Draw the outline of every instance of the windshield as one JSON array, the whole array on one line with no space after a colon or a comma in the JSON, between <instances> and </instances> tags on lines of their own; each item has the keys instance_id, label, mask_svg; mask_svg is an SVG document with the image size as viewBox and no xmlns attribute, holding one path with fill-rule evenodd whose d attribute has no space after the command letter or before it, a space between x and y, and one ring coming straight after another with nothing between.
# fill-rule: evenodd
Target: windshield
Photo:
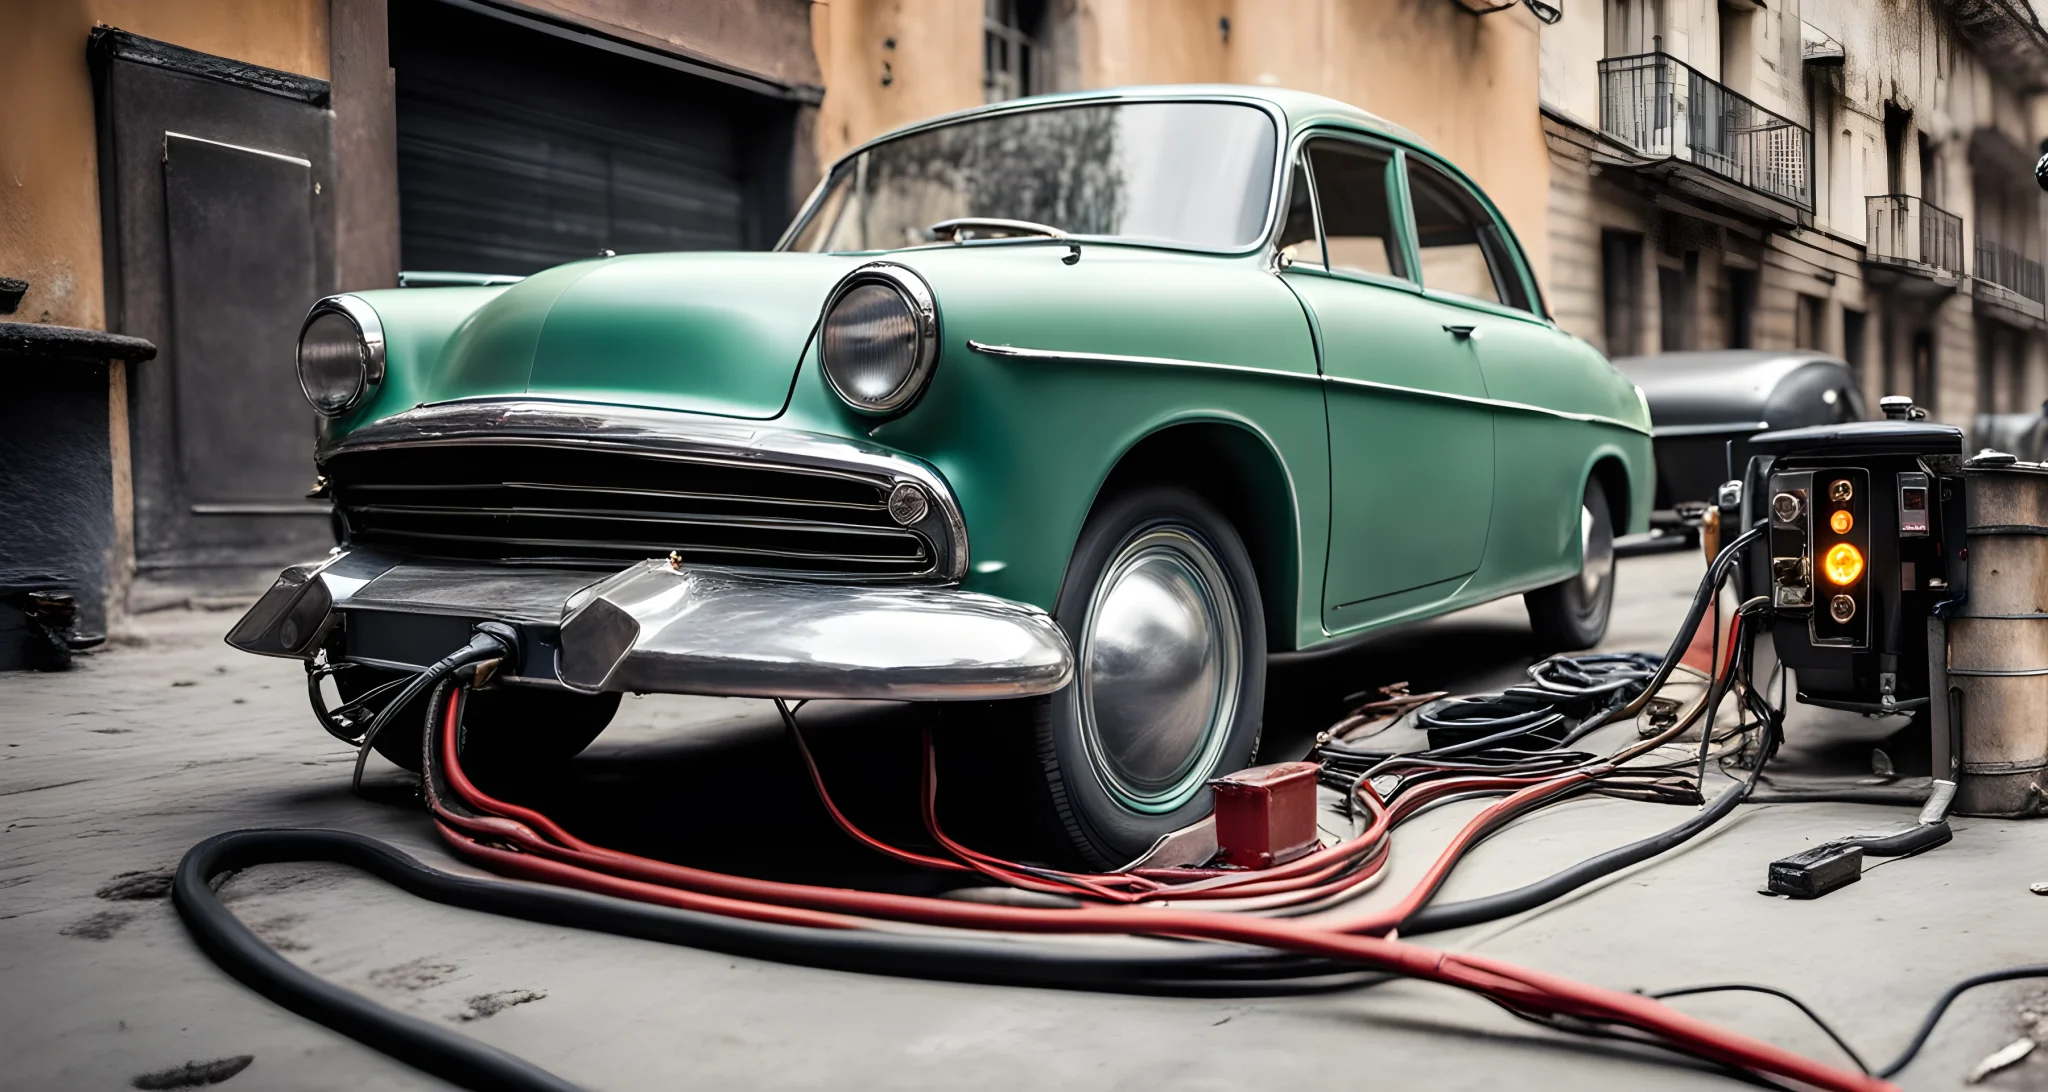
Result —
<instances>
[{"instance_id":1,"label":"windshield","mask_svg":"<svg viewBox=\"0 0 2048 1092\"><path fill-rule=\"evenodd\" d=\"M1239 249L1256 243L1265 224L1275 165L1276 128L1268 114L1250 105L1203 102L1090 104L998 114L936 127L882 143L837 164L825 192L787 247L797 251L872 251L930 244L933 224L963 216L1027 221L1083 236L1110 236L1214 249Z\"/></svg>"}]
</instances>

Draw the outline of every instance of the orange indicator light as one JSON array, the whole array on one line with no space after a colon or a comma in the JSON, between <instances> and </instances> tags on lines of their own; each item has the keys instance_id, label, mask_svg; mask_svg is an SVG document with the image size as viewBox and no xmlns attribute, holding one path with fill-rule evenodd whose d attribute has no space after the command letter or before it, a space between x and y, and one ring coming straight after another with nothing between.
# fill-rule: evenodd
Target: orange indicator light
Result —
<instances>
[{"instance_id":1,"label":"orange indicator light","mask_svg":"<svg viewBox=\"0 0 2048 1092\"><path fill-rule=\"evenodd\" d=\"M1838 543L1827 551L1823 561L1823 573L1830 582L1837 585L1853 584L1862 574L1864 569L1864 559L1855 547L1847 543Z\"/></svg>"},{"instance_id":2,"label":"orange indicator light","mask_svg":"<svg viewBox=\"0 0 2048 1092\"><path fill-rule=\"evenodd\" d=\"M1832 514L1829 521L1831 529L1837 534L1845 534L1849 532L1854 524L1852 513L1846 510L1838 510Z\"/></svg>"}]
</instances>

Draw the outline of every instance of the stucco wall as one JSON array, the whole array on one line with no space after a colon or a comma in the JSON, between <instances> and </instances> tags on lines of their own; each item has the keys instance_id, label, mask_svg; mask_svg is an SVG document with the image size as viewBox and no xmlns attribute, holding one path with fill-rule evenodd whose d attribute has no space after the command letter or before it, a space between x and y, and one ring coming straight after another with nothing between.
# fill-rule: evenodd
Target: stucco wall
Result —
<instances>
[{"instance_id":1,"label":"stucco wall","mask_svg":"<svg viewBox=\"0 0 2048 1092\"><path fill-rule=\"evenodd\" d=\"M878 134L930 116L971 106L982 101L982 6L936 0L820 0L812 14L813 43L827 87L816 127L820 163L826 165L852 146Z\"/></svg>"},{"instance_id":2,"label":"stucco wall","mask_svg":"<svg viewBox=\"0 0 2048 1092\"><path fill-rule=\"evenodd\" d=\"M7 121L0 125L0 274L28 279L30 287L13 319L94 328L104 326L94 111L86 54L87 37L98 23L205 52L323 79L328 75L327 3L317 0L0 0L0 102L7 103Z\"/></svg>"}]
</instances>

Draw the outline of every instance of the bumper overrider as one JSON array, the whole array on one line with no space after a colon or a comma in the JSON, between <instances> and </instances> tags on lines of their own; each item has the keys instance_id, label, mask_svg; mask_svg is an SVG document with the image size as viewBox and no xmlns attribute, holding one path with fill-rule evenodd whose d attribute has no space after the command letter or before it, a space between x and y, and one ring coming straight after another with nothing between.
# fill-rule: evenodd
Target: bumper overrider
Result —
<instances>
[{"instance_id":1,"label":"bumper overrider","mask_svg":"<svg viewBox=\"0 0 2048 1092\"><path fill-rule=\"evenodd\" d=\"M526 466L484 484L464 480L460 497L492 497L491 520L524 529L505 549L519 556L495 559L447 515L454 485L412 482L399 486L335 482L344 543L323 561L288 568L227 635L228 644L247 652L312 661L319 656L391 670L418 671L465 643L477 622L505 622L521 631L519 663L499 666L502 683L584 691L842 699L977 700L1032 696L1057 691L1073 677L1073 656L1063 633L1044 610L956 587L966 564L965 531L951 494L930 467L885 449L823 435L709 422L656 412L494 401L423 407L365 427L320 453L323 473L366 451L427 468L482 450L516 461L539 450L555 468L597 451L616 469L621 458L649 460L681 484L671 491L538 481ZM658 540L644 543L641 561L619 562L633 538L610 532L587 544L535 537L534 522L554 515L573 528L653 526L703 538L712 563L698 563L692 545L660 557ZM783 482L829 484L829 500L736 497L776 515L719 516L719 501L689 487L691 482ZM412 511L435 513L433 537L462 553L403 549ZM817 530L787 515L830 503L853 513ZM807 554L811 542L868 541L867 553ZM550 503L600 492L604 507L565 513ZM391 488L432 495L413 510L385 501ZM872 530L856 521L879 506L894 522ZM915 537L921 554L897 550L883 531ZM533 557L535 541L562 555ZM675 513L686 502L714 512ZM659 507L620 515L635 503Z\"/></svg>"}]
</instances>

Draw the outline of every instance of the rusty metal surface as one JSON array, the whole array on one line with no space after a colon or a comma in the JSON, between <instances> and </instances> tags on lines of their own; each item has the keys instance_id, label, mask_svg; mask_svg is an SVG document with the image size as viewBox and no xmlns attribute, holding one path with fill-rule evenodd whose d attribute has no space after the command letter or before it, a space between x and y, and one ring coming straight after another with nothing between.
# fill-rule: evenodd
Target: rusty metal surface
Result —
<instances>
[{"instance_id":1,"label":"rusty metal surface","mask_svg":"<svg viewBox=\"0 0 2048 1092\"><path fill-rule=\"evenodd\" d=\"M1962 725L1956 809L1964 814L2020 817L2048 814L2048 472L2022 467L1971 471L1968 476L1968 547L1971 570L1970 597L1948 627L1947 675L1950 687L1957 693Z\"/></svg>"}]
</instances>

